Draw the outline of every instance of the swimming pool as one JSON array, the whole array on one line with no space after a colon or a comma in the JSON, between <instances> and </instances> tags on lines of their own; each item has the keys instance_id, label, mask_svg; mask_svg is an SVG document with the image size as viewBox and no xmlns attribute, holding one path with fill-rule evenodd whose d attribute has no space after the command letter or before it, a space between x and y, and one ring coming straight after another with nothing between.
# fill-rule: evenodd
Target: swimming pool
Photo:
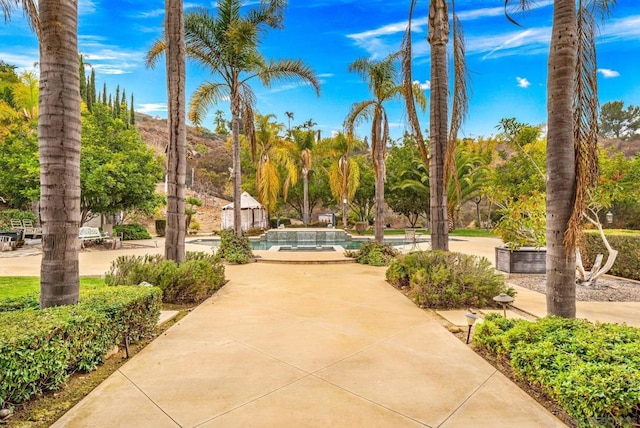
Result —
<instances>
[{"instance_id":1,"label":"swimming pool","mask_svg":"<svg viewBox=\"0 0 640 428\"><path fill-rule=\"evenodd\" d=\"M250 242L252 250L268 250L274 247L291 247L295 248L300 247L309 247L311 251L316 247L339 246L343 247L346 250L358 250L364 242L370 241L373 239L363 239L343 240L316 242L294 241L267 241L255 239L250 239ZM196 239L186 242L192 244L204 245L214 247L218 247L220 244L220 239ZM395 246L404 245L403 239L385 239L385 243Z\"/></svg>"}]
</instances>

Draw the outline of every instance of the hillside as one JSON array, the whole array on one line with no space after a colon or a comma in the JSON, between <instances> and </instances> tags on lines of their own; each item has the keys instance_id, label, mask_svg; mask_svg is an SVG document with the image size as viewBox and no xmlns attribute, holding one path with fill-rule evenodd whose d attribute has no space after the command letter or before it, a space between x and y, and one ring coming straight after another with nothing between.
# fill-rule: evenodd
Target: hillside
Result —
<instances>
[{"instance_id":1,"label":"hillside","mask_svg":"<svg viewBox=\"0 0 640 428\"><path fill-rule=\"evenodd\" d=\"M194 219L199 223L201 233L209 233L214 230L220 230L221 214L221 207L229 202L227 197L221 199L220 196L225 196L226 189L220 185L221 180L215 177L225 177L224 183L228 181L228 167L231 163L231 151L224 138L208 131L187 126L187 196L195 196L203 202L203 206L197 208L198 213ZM167 120L152 117L146 114L136 113L136 127L145 143L157 153L164 157L168 140ZM153 219L149 218L143 222L150 232L154 231ZM158 183L158 192L164 192L164 184ZM195 186L191 184L192 172L194 170ZM203 145L207 150L202 150Z\"/></svg>"}]
</instances>

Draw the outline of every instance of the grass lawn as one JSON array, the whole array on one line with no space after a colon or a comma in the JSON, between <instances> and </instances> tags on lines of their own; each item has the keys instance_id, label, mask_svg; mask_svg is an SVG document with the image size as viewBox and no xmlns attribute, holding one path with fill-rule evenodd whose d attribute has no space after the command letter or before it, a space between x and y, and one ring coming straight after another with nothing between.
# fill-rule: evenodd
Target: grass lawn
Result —
<instances>
[{"instance_id":1,"label":"grass lawn","mask_svg":"<svg viewBox=\"0 0 640 428\"><path fill-rule=\"evenodd\" d=\"M0 299L21 297L26 295L39 294L40 286L40 277L14 277L6 276L4 277L0 277ZM104 279L92 277L80 277L80 287L94 287L105 286Z\"/></svg>"}]
</instances>

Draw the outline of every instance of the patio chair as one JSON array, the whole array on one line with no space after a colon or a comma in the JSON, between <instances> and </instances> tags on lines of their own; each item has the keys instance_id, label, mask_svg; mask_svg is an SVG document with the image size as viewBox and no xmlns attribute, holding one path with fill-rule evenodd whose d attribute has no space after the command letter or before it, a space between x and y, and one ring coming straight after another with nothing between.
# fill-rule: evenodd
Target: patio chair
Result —
<instances>
[{"instance_id":1,"label":"patio chair","mask_svg":"<svg viewBox=\"0 0 640 428\"><path fill-rule=\"evenodd\" d=\"M11 238L8 236L4 235L0 235L0 251L8 251L12 250Z\"/></svg>"},{"instance_id":2,"label":"patio chair","mask_svg":"<svg viewBox=\"0 0 640 428\"><path fill-rule=\"evenodd\" d=\"M14 231L19 230L23 230L24 228L22 223L21 220L17 219L11 219L10 221L11 225L11 229Z\"/></svg>"},{"instance_id":3,"label":"patio chair","mask_svg":"<svg viewBox=\"0 0 640 428\"><path fill-rule=\"evenodd\" d=\"M42 235L42 228L34 226L32 221L30 220L26 220L26 219L22 221L22 222L24 233L24 237L29 236L32 238L41 237Z\"/></svg>"}]
</instances>

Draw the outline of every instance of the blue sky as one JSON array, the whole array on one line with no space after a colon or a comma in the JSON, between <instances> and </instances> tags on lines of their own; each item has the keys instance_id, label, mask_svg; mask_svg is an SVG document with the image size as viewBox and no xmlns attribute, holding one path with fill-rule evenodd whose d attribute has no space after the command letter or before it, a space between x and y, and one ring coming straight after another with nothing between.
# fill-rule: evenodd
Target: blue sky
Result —
<instances>
[{"instance_id":1,"label":"blue sky","mask_svg":"<svg viewBox=\"0 0 640 428\"><path fill-rule=\"evenodd\" d=\"M289 0L284 30L267 32L260 50L268 58L300 58L315 70L323 84L319 99L308 86L283 83L264 90L257 80L252 84L258 100L257 110L263 114L274 113L280 122L287 123L285 111L294 112L293 125L312 119L325 135L342 128L342 123L352 103L370 98L366 84L355 74L347 72L348 64L361 57L381 58L399 48L406 24L409 1L366 0ZM534 124L546 123L546 80L548 45L551 30L552 0L538 0L532 10L515 16L523 27L518 27L505 20L502 0L456 0L456 6L465 31L471 94L469 112L460 135L472 138L496 133L495 126L502 117L516 117L518 121ZM144 67L144 55L153 42L161 35L165 3L160 0L137 1L131 0L102 1L98 0L79 0L79 48L96 71L98 88L104 81L112 92L117 84L135 94L135 110L166 118L166 88L163 62L154 71ZM599 83L600 102L622 100L627 104L640 105L640 3L631 0L620 0L610 19L601 25L598 41ZM37 41L18 11L9 23L0 25L0 60L30 70L38 59ZM419 2L414 19L414 78L422 83L428 96L429 78L429 49L426 39L426 21L428 1ZM392 137L399 138L407 126L401 102L387 104ZM187 65L187 97L203 80L212 78L207 72L192 65ZM214 110L219 108L230 118L228 103L212 108L204 124L211 129ZM213 9L215 2L185 2L185 9L202 6ZM420 115L422 128L428 128L428 113ZM260 2L251 0L245 2L249 8ZM360 128L361 137L368 133L367 126Z\"/></svg>"}]
</instances>

